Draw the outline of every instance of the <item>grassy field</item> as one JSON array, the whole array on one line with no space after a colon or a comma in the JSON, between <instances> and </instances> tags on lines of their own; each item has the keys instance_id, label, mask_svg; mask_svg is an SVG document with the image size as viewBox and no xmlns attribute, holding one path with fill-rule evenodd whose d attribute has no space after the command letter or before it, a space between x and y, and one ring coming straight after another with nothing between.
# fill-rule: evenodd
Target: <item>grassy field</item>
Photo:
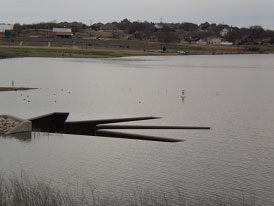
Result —
<instances>
[{"instance_id":1,"label":"grassy field","mask_svg":"<svg viewBox=\"0 0 274 206\"><path fill-rule=\"evenodd\" d=\"M111 50L84 49L80 49L58 48L52 48L32 47L0 47L0 57L4 58L13 57L88 57L86 58L93 57L115 57L134 56L144 54L139 52L127 51L118 51L120 50L115 51Z\"/></svg>"},{"instance_id":2,"label":"grassy field","mask_svg":"<svg viewBox=\"0 0 274 206\"><path fill-rule=\"evenodd\" d=\"M52 41L43 39L34 41L32 40L24 41L23 46L20 46L20 40L16 40L9 42L4 39L0 39L0 58L19 57L42 57L83 58L92 58L101 57L99 58L116 57L136 56L145 55L180 55L177 51L184 51L189 55L201 55L224 54L263 53L274 53L274 45L247 45L237 46L233 45L229 46L219 45L204 45L190 44L172 43L166 44L158 42L154 42L113 39L102 41L97 41L69 40L58 40ZM167 49L166 52L160 52L164 45ZM52 47L48 47L49 42Z\"/></svg>"}]
</instances>

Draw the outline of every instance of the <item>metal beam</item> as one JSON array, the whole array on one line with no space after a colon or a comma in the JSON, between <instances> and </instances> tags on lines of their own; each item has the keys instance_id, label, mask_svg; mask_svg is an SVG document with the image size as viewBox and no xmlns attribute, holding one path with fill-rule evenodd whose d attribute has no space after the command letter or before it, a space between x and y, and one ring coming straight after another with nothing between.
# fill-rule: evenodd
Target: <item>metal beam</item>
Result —
<instances>
[{"instance_id":1,"label":"metal beam","mask_svg":"<svg viewBox=\"0 0 274 206\"><path fill-rule=\"evenodd\" d=\"M210 128L211 127L206 127L188 126L158 126L152 125L97 125L96 128L99 129L174 129L191 130L209 130Z\"/></svg>"},{"instance_id":2,"label":"metal beam","mask_svg":"<svg viewBox=\"0 0 274 206\"><path fill-rule=\"evenodd\" d=\"M63 133L64 131L64 125L69 113L55 112L56 113L52 113L36 117L29 119L32 123L32 131L40 132L57 133Z\"/></svg>"},{"instance_id":3,"label":"metal beam","mask_svg":"<svg viewBox=\"0 0 274 206\"><path fill-rule=\"evenodd\" d=\"M124 133L120 132L116 132L104 130L97 130L96 132L96 136L108 137L115 138L122 138L129 139L142 140L151 141L168 142L180 142L184 141L184 140L169 138L160 137L156 136L143 135L137 134Z\"/></svg>"},{"instance_id":4,"label":"metal beam","mask_svg":"<svg viewBox=\"0 0 274 206\"><path fill-rule=\"evenodd\" d=\"M91 120L77 121L69 121L66 123L75 124L84 123L101 124L117 123L122 122L137 121L146 120L157 119L161 119L161 117L158 117L149 116L145 117L138 117L126 118L122 118L106 119Z\"/></svg>"},{"instance_id":5,"label":"metal beam","mask_svg":"<svg viewBox=\"0 0 274 206\"><path fill-rule=\"evenodd\" d=\"M160 117L134 117L132 118L126 118L106 119L96 120L76 121L71 121L65 122L64 133L69 134L89 135L96 135L96 126L99 124L118 123L120 122L137 121L154 119L158 119Z\"/></svg>"}]
</instances>

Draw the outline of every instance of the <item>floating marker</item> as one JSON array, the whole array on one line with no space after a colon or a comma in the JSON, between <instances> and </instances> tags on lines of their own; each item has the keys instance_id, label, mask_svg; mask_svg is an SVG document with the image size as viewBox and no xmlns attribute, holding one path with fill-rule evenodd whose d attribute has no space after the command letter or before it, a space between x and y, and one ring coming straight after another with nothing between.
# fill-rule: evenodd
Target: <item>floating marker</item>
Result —
<instances>
[{"instance_id":1,"label":"floating marker","mask_svg":"<svg viewBox=\"0 0 274 206\"><path fill-rule=\"evenodd\" d=\"M184 98L185 98L185 90L182 90L182 92L181 97Z\"/></svg>"}]
</instances>

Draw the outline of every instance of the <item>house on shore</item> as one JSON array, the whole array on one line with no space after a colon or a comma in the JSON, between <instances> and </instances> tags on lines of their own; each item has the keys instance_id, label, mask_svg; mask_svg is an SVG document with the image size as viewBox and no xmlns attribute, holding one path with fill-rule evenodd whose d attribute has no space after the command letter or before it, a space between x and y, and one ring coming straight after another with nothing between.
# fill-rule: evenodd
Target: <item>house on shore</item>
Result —
<instances>
[{"instance_id":1,"label":"house on shore","mask_svg":"<svg viewBox=\"0 0 274 206\"><path fill-rule=\"evenodd\" d=\"M7 38L11 37L13 29L14 26L11 24L6 24L0 23L0 38L7 37Z\"/></svg>"},{"instance_id":2,"label":"house on shore","mask_svg":"<svg viewBox=\"0 0 274 206\"><path fill-rule=\"evenodd\" d=\"M224 41L223 42L222 40L221 45L226 46L232 46L234 44L232 42Z\"/></svg>"},{"instance_id":3,"label":"house on shore","mask_svg":"<svg viewBox=\"0 0 274 206\"><path fill-rule=\"evenodd\" d=\"M207 44L211 45L209 44L216 45L220 45L222 41L222 39L218 37L212 36L213 37L208 37L206 41L207 41Z\"/></svg>"},{"instance_id":4,"label":"house on shore","mask_svg":"<svg viewBox=\"0 0 274 206\"><path fill-rule=\"evenodd\" d=\"M154 25L154 29L157 30L155 31L162 30L164 27L162 23L158 23Z\"/></svg>"},{"instance_id":5,"label":"house on shore","mask_svg":"<svg viewBox=\"0 0 274 206\"><path fill-rule=\"evenodd\" d=\"M228 27L223 28L220 32L220 36L224 37L227 36L231 29Z\"/></svg>"},{"instance_id":6,"label":"house on shore","mask_svg":"<svg viewBox=\"0 0 274 206\"><path fill-rule=\"evenodd\" d=\"M202 39L197 40L199 41L194 42L199 45L222 45L229 46L234 44L232 43L224 40L224 39L214 36L206 38Z\"/></svg>"},{"instance_id":7,"label":"house on shore","mask_svg":"<svg viewBox=\"0 0 274 206\"><path fill-rule=\"evenodd\" d=\"M60 38L71 38L73 35L71 28L53 28L53 37Z\"/></svg>"}]
</instances>

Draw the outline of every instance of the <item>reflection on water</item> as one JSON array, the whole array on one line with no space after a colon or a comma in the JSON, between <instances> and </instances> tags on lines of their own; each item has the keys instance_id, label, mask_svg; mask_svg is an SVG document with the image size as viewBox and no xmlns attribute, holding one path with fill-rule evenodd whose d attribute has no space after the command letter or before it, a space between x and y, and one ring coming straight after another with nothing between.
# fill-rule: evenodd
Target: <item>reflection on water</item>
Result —
<instances>
[{"instance_id":1,"label":"reflection on water","mask_svg":"<svg viewBox=\"0 0 274 206\"><path fill-rule=\"evenodd\" d=\"M185 101L185 97L180 97L182 102L183 105Z\"/></svg>"},{"instance_id":2,"label":"reflection on water","mask_svg":"<svg viewBox=\"0 0 274 206\"><path fill-rule=\"evenodd\" d=\"M258 205L273 205L274 167L274 126L274 95L273 91L274 61L273 55L235 55L215 56L144 57L114 59L64 59L30 58L0 60L1 74L0 78L1 86L9 85L12 79L19 86L42 88L38 90L0 93L0 114L9 114L24 118L28 118L52 112L70 112L69 121L137 116L160 116L165 118L141 123L145 125L186 125L211 126L210 131L153 130L139 130L135 133L185 140L179 143L171 144L99 137L40 133L31 133L31 139L27 138L27 144L14 138L0 138L0 172L8 173L23 170L35 176L49 177L60 187L79 182L92 181L102 193L121 195L127 191L133 191L135 187L158 192L176 200L176 190L180 190L188 198L193 199L201 197L216 197L216 194L229 194L254 196ZM183 88L187 93L184 101L179 97ZM29 104L21 98L28 98Z\"/></svg>"},{"instance_id":3,"label":"reflection on water","mask_svg":"<svg viewBox=\"0 0 274 206\"><path fill-rule=\"evenodd\" d=\"M2 137L3 138L12 138L16 139L20 141L27 142L31 142L32 138L32 133L30 132L21 132L23 133L19 133L7 135Z\"/></svg>"},{"instance_id":4,"label":"reflection on water","mask_svg":"<svg viewBox=\"0 0 274 206\"><path fill-rule=\"evenodd\" d=\"M55 134L50 133L32 132L22 132L20 133L12 134L0 136L1 139L2 137L2 140L8 141L13 139L19 142L26 143L30 143L30 144L34 141L39 141L40 138L48 137L50 136L54 136Z\"/></svg>"}]
</instances>

